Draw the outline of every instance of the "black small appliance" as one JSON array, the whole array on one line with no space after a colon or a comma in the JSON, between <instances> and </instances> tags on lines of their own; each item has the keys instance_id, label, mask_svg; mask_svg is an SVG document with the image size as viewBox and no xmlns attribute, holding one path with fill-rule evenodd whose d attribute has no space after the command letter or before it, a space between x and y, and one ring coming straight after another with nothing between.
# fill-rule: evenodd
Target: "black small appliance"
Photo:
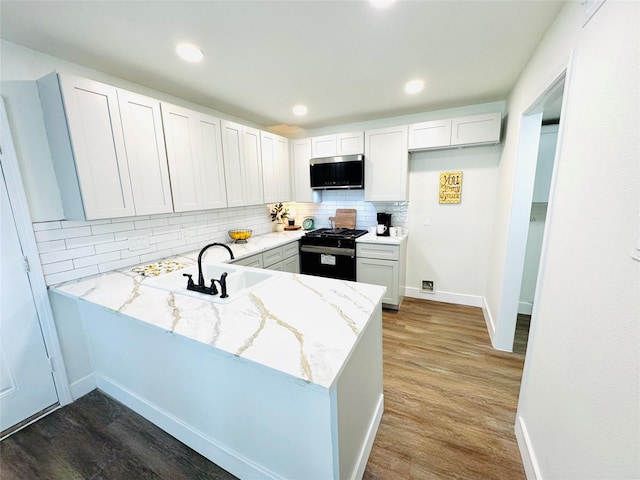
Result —
<instances>
[{"instance_id":1,"label":"black small appliance","mask_svg":"<svg viewBox=\"0 0 640 480\"><path fill-rule=\"evenodd\" d=\"M391 218L392 214L388 213L377 213L377 236L390 236Z\"/></svg>"}]
</instances>

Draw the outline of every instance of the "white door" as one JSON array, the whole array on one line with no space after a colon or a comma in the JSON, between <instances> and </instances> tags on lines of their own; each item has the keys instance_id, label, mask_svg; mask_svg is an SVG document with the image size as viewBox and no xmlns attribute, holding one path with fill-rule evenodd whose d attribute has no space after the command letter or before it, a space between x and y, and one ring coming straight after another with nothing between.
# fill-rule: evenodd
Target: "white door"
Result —
<instances>
[{"instance_id":1,"label":"white door","mask_svg":"<svg viewBox=\"0 0 640 480\"><path fill-rule=\"evenodd\" d=\"M0 248L1 252L0 275L0 433L57 403L58 398L44 341L18 236L4 178L2 171L1 188L1 211Z\"/></svg>"}]
</instances>

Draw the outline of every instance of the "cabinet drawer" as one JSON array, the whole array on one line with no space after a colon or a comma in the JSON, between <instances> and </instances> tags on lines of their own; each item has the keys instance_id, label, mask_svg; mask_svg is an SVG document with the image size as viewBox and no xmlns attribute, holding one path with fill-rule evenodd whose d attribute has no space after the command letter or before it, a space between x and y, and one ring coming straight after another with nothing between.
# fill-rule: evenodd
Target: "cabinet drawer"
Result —
<instances>
[{"instance_id":1,"label":"cabinet drawer","mask_svg":"<svg viewBox=\"0 0 640 480\"><path fill-rule=\"evenodd\" d=\"M400 260L400 245L395 245L372 243L356 243L356 254L358 258L369 258L391 260Z\"/></svg>"},{"instance_id":2,"label":"cabinet drawer","mask_svg":"<svg viewBox=\"0 0 640 480\"><path fill-rule=\"evenodd\" d=\"M268 267L283 260L283 247L277 247L266 251L262 253L263 258L264 268Z\"/></svg>"},{"instance_id":3,"label":"cabinet drawer","mask_svg":"<svg viewBox=\"0 0 640 480\"><path fill-rule=\"evenodd\" d=\"M246 266L256 268L263 268L263 258L261 253L257 254L246 257L236 260L231 263L242 266Z\"/></svg>"},{"instance_id":4,"label":"cabinet drawer","mask_svg":"<svg viewBox=\"0 0 640 480\"><path fill-rule=\"evenodd\" d=\"M283 251L283 258L285 259L295 255L298 255L299 251L299 242L297 241L285 245L282 247Z\"/></svg>"}]
</instances>

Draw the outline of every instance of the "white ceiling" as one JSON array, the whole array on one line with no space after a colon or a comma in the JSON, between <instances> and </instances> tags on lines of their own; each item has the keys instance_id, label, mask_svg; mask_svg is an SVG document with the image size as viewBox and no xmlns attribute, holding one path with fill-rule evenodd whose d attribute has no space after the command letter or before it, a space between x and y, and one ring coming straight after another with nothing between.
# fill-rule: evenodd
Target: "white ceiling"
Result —
<instances>
[{"instance_id":1,"label":"white ceiling","mask_svg":"<svg viewBox=\"0 0 640 480\"><path fill-rule=\"evenodd\" d=\"M386 9L374 9L367 0L335 1L320 0L292 1L0 1L0 35L3 39L266 126L294 125L307 129L505 99L563 2L554 1L431 1L401 0ZM207 55L201 64L187 64L175 56L174 47L180 40L198 44ZM426 89L413 97L402 91L406 81L418 77L426 81ZM308 116L297 118L290 109L299 102L309 106Z\"/></svg>"}]
</instances>

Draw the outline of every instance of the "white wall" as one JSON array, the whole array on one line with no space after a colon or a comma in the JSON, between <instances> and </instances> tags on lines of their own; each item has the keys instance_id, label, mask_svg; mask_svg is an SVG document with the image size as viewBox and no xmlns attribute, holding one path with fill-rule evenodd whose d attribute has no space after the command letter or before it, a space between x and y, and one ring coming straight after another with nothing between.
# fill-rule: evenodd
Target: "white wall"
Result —
<instances>
[{"instance_id":1,"label":"white wall","mask_svg":"<svg viewBox=\"0 0 640 480\"><path fill-rule=\"evenodd\" d=\"M495 205L498 164L501 150L500 145L449 150L412 153L410 161L410 182L408 258L406 287L408 296L469 305L480 306L485 293ZM439 204L439 173L447 171L463 171L461 204ZM421 293L422 280L435 281L435 293ZM430 218L430 225L424 225L426 216Z\"/></svg>"},{"instance_id":2,"label":"white wall","mask_svg":"<svg viewBox=\"0 0 640 480\"><path fill-rule=\"evenodd\" d=\"M559 138L556 176L547 219L548 227L518 409L516 431L529 478L560 479L640 479L640 263L631 258L638 230L640 208L639 121L640 2L607 1L584 28L583 6L578 2L568 2L532 57L509 99L509 124L500 167L495 232L487 302L495 317L499 318L500 295L503 289L506 235L513 188L520 116L568 63L571 51L575 50L574 68L568 79ZM504 327L499 320L496 329Z\"/></svg>"}]
</instances>

